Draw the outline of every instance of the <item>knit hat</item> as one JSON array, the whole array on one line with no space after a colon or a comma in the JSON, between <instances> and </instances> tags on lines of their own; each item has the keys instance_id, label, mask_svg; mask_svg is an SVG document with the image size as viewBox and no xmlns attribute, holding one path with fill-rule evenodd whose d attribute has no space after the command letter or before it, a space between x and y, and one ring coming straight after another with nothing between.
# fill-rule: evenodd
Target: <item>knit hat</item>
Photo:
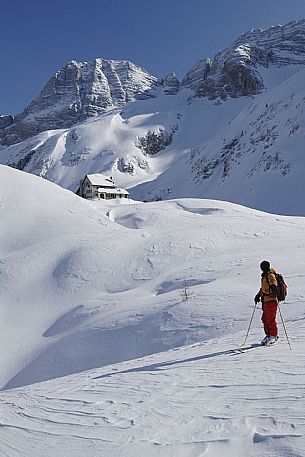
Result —
<instances>
[{"instance_id":1,"label":"knit hat","mask_svg":"<svg viewBox=\"0 0 305 457\"><path fill-rule=\"evenodd\" d=\"M267 272L270 268L270 263L267 261L265 260L260 263L260 267L263 272Z\"/></svg>"}]
</instances>

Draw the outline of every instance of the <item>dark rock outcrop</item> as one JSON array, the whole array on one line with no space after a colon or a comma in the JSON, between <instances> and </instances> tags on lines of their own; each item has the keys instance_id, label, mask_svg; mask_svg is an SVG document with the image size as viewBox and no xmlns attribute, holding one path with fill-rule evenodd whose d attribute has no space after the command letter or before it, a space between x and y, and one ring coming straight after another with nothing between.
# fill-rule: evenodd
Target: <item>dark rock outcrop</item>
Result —
<instances>
[{"instance_id":1,"label":"dark rock outcrop","mask_svg":"<svg viewBox=\"0 0 305 457\"><path fill-rule=\"evenodd\" d=\"M14 122L14 116L10 115L0 115L0 130L5 128L13 124Z\"/></svg>"},{"instance_id":2,"label":"dark rock outcrop","mask_svg":"<svg viewBox=\"0 0 305 457\"><path fill-rule=\"evenodd\" d=\"M173 134L166 131L162 129L157 130L159 131L149 131L144 137L139 137L137 145L145 154L152 155L156 154L167 147L171 143Z\"/></svg>"}]
</instances>

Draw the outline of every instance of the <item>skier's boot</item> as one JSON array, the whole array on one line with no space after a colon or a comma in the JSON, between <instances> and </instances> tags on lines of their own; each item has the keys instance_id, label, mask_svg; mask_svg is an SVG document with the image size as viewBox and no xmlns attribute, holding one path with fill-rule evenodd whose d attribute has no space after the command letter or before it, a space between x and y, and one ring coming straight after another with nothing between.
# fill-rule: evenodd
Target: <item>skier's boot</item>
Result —
<instances>
[{"instance_id":1,"label":"skier's boot","mask_svg":"<svg viewBox=\"0 0 305 457\"><path fill-rule=\"evenodd\" d=\"M261 342L262 345L267 345L269 341L269 339L272 338L268 335L267 334Z\"/></svg>"},{"instance_id":2,"label":"skier's boot","mask_svg":"<svg viewBox=\"0 0 305 457\"><path fill-rule=\"evenodd\" d=\"M278 336L270 336L268 341L267 343L268 347L270 345L276 344L278 341Z\"/></svg>"}]
</instances>

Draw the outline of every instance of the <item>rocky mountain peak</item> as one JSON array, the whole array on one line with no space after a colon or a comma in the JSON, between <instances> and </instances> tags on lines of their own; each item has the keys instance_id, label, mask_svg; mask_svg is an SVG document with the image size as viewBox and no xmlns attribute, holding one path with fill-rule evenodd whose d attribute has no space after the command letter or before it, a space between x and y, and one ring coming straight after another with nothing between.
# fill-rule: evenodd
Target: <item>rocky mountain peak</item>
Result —
<instances>
[{"instance_id":1,"label":"rocky mountain peak","mask_svg":"<svg viewBox=\"0 0 305 457\"><path fill-rule=\"evenodd\" d=\"M305 65L305 20L291 22L285 25L278 25L265 30L255 29L243 34L229 46L215 55L214 59L200 61L191 69L182 82L181 86L192 88L196 97L207 97L211 98L233 96L253 95L261 91L264 86L263 76L261 72L262 68L277 67L292 65Z\"/></svg>"},{"instance_id":2,"label":"rocky mountain peak","mask_svg":"<svg viewBox=\"0 0 305 457\"><path fill-rule=\"evenodd\" d=\"M109 108L122 106L131 101L153 97L152 91L158 84L157 78L151 75L147 71L127 60L118 61L98 58L92 61L84 62L71 61L53 75L44 87L39 95L21 114L16 116L13 122L6 115L0 119L1 138L3 144L12 144L23 140L45 130L67 128L83 120L100 114Z\"/></svg>"},{"instance_id":3,"label":"rocky mountain peak","mask_svg":"<svg viewBox=\"0 0 305 457\"><path fill-rule=\"evenodd\" d=\"M68 128L84 120L101 114L113 107L122 107L132 101L154 97L157 92L153 90L160 86L166 95L176 95L186 89L190 91L191 98L204 97L211 99L255 95L265 87L263 69L305 64L305 20L291 22L285 25L278 25L265 30L257 29L244 33L229 46L215 55L213 59L205 58L196 63L187 73L180 83L175 74L171 73L160 81L142 68L127 60L109 60L98 58L91 61L80 62L73 60L69 62L52 76L40 93L22 113L16 116L6 115L0 117L0 145L10 145L24 140L46 130Z\"/></svg>"}]
</instances>

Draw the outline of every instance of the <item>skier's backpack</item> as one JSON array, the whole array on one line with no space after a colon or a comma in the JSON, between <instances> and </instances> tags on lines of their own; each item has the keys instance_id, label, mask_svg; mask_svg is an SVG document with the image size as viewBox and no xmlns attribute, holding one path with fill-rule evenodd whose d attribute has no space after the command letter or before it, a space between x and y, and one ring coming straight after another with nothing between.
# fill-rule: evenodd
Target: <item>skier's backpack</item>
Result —
<instances>
[{"instance_id":1,"label":"skier's backpack","mask_svg":"<svg viewBox=\"0 0 305 457\"><path fill-rule=\"evenodd\" d=\"M287 286L283 277L281 274L274 272L274 274L276 278L278 286L277 287L277 291L276 296L278 300L279 301L283 301L286 299L287 295ZM267 273L266 277L270 288L270 284L268 274Z\"/></svg>"},{"instance_id":2,"label":"skier's backpack","mask_svg":"<svg viewBox=\"0 0 305 457\"><path fill-rule=\"evenodd\" d=\"M277 297L279 301L283 301L286 299L287 295L287 286L284 279L282 275L278 273L275 273L278 285L277 290Z\"/></svg>"}]
</instances>

